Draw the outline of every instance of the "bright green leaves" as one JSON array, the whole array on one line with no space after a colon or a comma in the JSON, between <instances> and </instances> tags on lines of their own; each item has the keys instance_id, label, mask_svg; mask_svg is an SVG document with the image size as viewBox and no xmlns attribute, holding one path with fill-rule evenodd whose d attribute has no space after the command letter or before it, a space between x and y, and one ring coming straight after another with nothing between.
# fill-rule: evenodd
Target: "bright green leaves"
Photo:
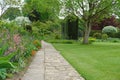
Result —
<instances>
[{"instance_id":1,"label":"bright green leaves","mask_svg":"<svg viewBox=\"0 0 120 80\"><path fill-rule=\"evenodd\" d=\"M0 69L0 80L2 79L3 80L7 79L6 78L7 72L5 68L4 69Z\"/></svg>"},{"instance_id":2,"label":"bright green leaves","mask_svg":"<svg viewBox=\"0 0 120 80\"><path fill-rule=\"evenodd\" d=\"M27 1L23 8L24 15L29 15L27 14L31 13L32 10L35 10L41 14L41 19L45 20L43 19L47 20L45 19L51 19L55 17L59 14L59 1L57 0L27 0Z\"/></svg>"}]
</instances>

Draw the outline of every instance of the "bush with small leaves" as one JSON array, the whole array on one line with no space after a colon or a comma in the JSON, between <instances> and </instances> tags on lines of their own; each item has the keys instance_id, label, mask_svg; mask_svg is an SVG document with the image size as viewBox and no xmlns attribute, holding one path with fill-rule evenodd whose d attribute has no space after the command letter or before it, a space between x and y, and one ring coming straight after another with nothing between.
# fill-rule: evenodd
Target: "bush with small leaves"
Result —
<instances>
[{"instance_id":1,"label":"bush with small leaves","mask_svg":"<svg viewBox=\"0 0 120 80\"><path fill-rule=\"evenodd\" d=\"M93 37L97 39L101 39L101 33L95 33L94 32Z\"/></svg>"},{"instance_id":2,"label":"bush with small leaves","mask_svg":"<svg viewBox=\"0 0 120 80\"><path fill-rule=\"evenodd\" d=\"M102 33L105 33L111 37L114 37L114 34L118 32L117 28L113 26L107 26L102 29Z\"/></svg>"},{"instance_id":3,"label":"bush with small leaves","mask_svg":"<svg viewBox=\"0 0 120 80\"><path fill-rule=\"evenodd\" d=\"M108 35L106 34L102 34L102 40L107 40L108 39Z\"/></svg>"},{"instance_id":4,"label":"bush with small leaves","mask_svg":"<svg viewBox=\"0 0 120 80\"><path fill-rule=\"evenodd\" d=\"M120 28L117 28L118 32L114 34L115 36L115 38L120 38Z\"/></svg>"},{"instance_id":5,"label":"bush with small leaves","mask_svg":"<svg viewBox=\"0 0 120 80\"><path fill-rule=\"evenodd\" d=\"M116 33L117 32L117 28L116 28L113 26L107 26L102 29L102 33Z\"/></svg>"},{"instance_id":6,"label":"bush with small leaves","mask_svg":"<svg viewBox=\"0 0 120 80\"><path fill-rule=\"evenodd\" d=\"M90 44L96 41L96 39L91 37L89 39L89 44Z\"/></svg>"}]
</instances>

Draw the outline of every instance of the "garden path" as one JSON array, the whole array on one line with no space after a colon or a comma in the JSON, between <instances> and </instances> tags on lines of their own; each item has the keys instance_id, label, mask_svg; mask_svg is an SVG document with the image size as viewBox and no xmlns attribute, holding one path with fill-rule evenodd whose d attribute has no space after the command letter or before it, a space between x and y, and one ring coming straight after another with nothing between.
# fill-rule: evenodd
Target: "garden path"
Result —
<instances>
[{"instance_id":1,"label":"garden path","mask_svg":"<svg viewBox=\"0 0 120 80\"><path fill-rule=\"evenodd\" d=\"M50 43L45 43L47 42L42 41L42 49L36 53L35 57L33 61L29 67L27 71L23 77L22 80L84 80L84 78L82 78L72 66L63 58L60 54Z\"/></svg>"}]
</instances>

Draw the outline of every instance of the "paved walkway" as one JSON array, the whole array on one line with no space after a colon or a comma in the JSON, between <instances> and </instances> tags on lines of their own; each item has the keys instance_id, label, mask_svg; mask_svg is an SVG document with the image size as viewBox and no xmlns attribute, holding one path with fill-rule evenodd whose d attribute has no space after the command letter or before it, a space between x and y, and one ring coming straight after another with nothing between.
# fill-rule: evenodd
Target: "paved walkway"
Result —
<instances>
[{"instance_id":1,"label":"paved walkway","mask_svg":"<svg viewBox=\"0 0 120 80\"><path fill-rule=\"evenodd\" d=\"M37 53L33 61L29 67L27 72L26 73L23 77L22 80L84 80L67 61L60 55L58 51L56 51L52 45L43 41L42 42L42 49L39 51Z\"/></svg>"}]
</instances>

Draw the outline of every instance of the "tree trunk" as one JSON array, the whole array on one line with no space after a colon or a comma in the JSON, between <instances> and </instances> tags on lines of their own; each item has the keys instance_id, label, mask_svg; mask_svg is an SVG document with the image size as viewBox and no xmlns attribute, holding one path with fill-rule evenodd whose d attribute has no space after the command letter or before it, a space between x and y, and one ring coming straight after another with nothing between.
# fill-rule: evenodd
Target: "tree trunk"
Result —
<instances>
[{"instance_id":1,"label":"tree trunk","mask_svg":"<svg viewBox=\"0 0 120 80\"><path fill-rule=\"evenodd\" d=\"M83 39L83 44L89 44L89 37L91 30L91 23L87 22L89 23L86 23L84 32Z\"/></svg>"}]
</instances>

